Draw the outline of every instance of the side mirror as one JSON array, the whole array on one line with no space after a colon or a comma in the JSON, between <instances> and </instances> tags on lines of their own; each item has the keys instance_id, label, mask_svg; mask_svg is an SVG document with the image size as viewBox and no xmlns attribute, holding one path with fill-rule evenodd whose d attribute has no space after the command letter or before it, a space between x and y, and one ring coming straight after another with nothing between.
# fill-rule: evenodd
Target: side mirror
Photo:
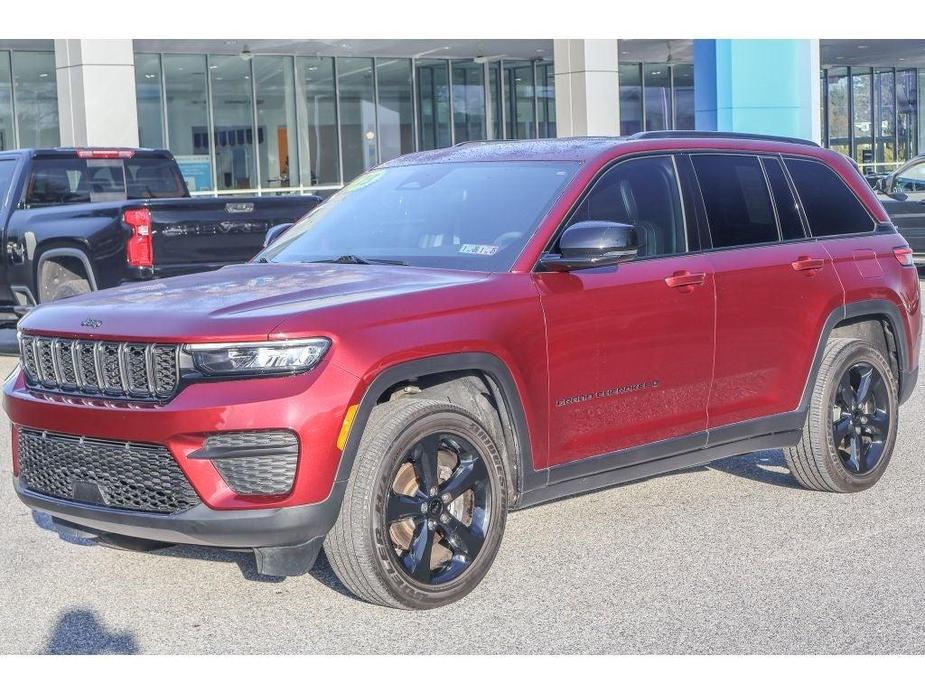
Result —
<instances>
[{"instance_id":1,"label":"side mirror","mask_svg":"<svg viewBox=\"0 0 925 694\"><path fill-rule=\"evenodd\" d=\"M638 237L635 228L631 225L607 221L587 221L574 224L565 229L559 241L559 254L547 253L541 259L543 267L548 270L561 272L614 265L636 257L639 249Z\"/></svg>"},{"instance_id":2,"label":"side mirror","mask_svg":"<svg viewBox=\"0 0 925 694\"><path fill-rule=\"evenodd\" d=\"M897 201L902 202L906 201L908 198L908 194L902 191L895 191L891 192L887 192L886 195L891 198Z\"/></svg>"},{"instance_id":3,"label":"side mirror","mask_svg":"<svg viewBox=\"0 0 925 694\"><path fill-rule=\"evenodd\" d=\"M266 233L263 247L266 248L269 246L283 234L290 229L294 225L291 223L284 223L271 227Z\"/></svg>"}]
</instances>

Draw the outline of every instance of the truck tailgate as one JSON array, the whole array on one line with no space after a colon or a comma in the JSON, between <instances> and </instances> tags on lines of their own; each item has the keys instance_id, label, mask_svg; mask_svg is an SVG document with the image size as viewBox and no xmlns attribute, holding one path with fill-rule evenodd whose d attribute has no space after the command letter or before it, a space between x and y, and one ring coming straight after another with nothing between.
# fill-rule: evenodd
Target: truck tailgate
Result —
<instances>
[{"instance_id":1,"label":"truck tailgate","mask_svg":"<svg viewBox=\"0 0 925 694\"><path fill-rule=\"evenodd\" d=\"M246 262L261 250L267 229L277 224L296 221L321 201L316 196L269 196L240 198L200 198L153 200L143 201L151 212L155 273L163 275L201 270L228 264Z\"/></svg>"}]
</instances>

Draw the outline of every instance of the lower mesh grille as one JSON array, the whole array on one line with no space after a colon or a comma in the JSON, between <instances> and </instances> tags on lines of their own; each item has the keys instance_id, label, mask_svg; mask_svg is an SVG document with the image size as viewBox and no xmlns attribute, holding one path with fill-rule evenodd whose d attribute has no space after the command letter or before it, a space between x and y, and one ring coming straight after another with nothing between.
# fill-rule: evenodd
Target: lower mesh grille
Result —
<instances>
[{"instance_id":1,"label":"lower mesh grille","mask_svg":"<svg viewBox=\"0 0 925 694\"><path fill-rule=\"evenodd\" d=\"M113 508L160 513L174 513L189 509L199 504L199 499L180 468L166 448L156 445L88 439L21 428L18 437L18 458L22 483L27 489L50 496Z\"/></svg>"},{"instance_id":2,"label":"lower mesh grille","mask_svg":"<svg viewBox=\"0 0 925 694\"><path fill-rule=\"evenodd\" d=\"M288 493L292 488L299 456L298 439L294 433L282 430L223 433L209 436L204 447L189 457L210 460L229 487L239 495L279 495Z\"/></svg>"}]
</instances>

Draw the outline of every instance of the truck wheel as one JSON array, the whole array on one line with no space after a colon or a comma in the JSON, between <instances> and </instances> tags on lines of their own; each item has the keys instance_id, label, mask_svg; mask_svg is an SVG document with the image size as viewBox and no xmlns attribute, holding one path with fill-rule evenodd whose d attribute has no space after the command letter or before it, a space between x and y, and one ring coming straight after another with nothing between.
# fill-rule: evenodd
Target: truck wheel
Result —
<instances>
[{"instance_id":1,"label":"truck wheel","mask_svg":"<svg viewBox=\"0 0 925 694\"><path fill-rule=\"evenodd\" d=\"M344 585L361 599L386 606L408 609L429 609L448 604L466 595L482 580L498 552L506 518L507 483L499 447L475 415L450 402L415 398L404 398L374 407L362 438L338 518L323 544L330 564Z\"/></svg>"},{"instance_id":2,"label":"truck wheel","mask_svg":"<svg viewBox=\"0 0 925 694\"><path fill-rule=\"evenodd\" d=\"M890 460L896 437L898 399L896 382L889 364L881 353L865 341L848 338L834 338L827 343L800 442L784 451L790 472L802 486L814 490L840 492L859 492L872 487L882 476Z\"/></svg>"},{"instance_id":3,"label":"truck wheel","mask_svg":"<svg viewBox=\"0 0 925 694\"><path fill-rule=\"evenodd\" d=\"M91 292L92 288L82 263L76 258L65 256L40 261L40 273L38 291L39 304Z\"/></svg>"}]
</instances>

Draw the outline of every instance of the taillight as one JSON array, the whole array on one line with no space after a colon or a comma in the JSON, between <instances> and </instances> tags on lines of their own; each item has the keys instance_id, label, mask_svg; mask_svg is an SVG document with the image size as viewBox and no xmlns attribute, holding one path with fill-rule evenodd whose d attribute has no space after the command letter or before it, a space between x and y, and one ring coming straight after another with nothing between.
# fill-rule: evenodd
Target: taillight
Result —
<instances>
[{"instance_id":1,"label":"taillight","mask_svg":"<svg viewBox=\"0 0 925 694\"><path fill-rule=\"evenodd\" d=\"M894 255L901 265L905 267L910 267L914 265L912 249L907 246L894 248Z\"/></svg>"},{"instance_id":2,"label":"taillight","mask_svg":"<svg viewBox=\"0 0 925 694\"><path fill-rule=\"evenodd\" d=\"M131 235L126 244L126 258L129 266L143 268L153 268L153 248L151 232L151 219L150 212L147 208L127 209L123 214L123 221L131 230Z\"/></svg>"}]
</instances>

